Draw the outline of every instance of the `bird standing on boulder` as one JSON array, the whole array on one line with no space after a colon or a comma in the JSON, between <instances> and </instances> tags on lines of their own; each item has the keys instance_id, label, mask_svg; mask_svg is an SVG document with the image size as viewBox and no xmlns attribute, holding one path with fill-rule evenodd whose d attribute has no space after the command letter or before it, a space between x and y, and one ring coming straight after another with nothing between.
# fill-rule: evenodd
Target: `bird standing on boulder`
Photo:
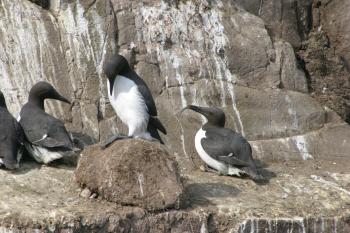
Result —
<instances>
[{"instance_id":1,"label":"bird standing on boulder","mask_svg":"<svg viewBox=\"0 0 350 233\"><path fill-rule=\"evenodd\" d=\"M225 114L221 109L214 107L200 107L192 105L187 105L181 112L187 109L190 109L203 115L207 120L207 121L196 134L195 139L195 147L197 152L203 161L209 166L219 172L219 174L241 176L241 174L246 174L255 180L262 180L264 179L258 172L254 161L252 157L252 150L250 145L247 140L237 133L228 128L224 128L225 122Z\"/></svg>"},{"instance_id":2,"label":"bird standing on boulder","mask_svg":"<svg viewBox=\"0 0 350 233\"><path fill-rule=\"evenodd\" d=\"M128 138L142 138L148 140L157 140L162 142L158 130L165 134L167 133L165 128L157 117L157 109L154 100L148 87L144 81L131 69L127 60L122 56L117 54L112 57L107 62L104 68L104 71L108 79L107 81L108 95L110 101L113 108L123 123L128 126L128 136L115 135L103 144L102 148L106 147L114 141L119 139Z\"/></svg>"},{"instance_id":3,"label":"bird standing on boulder","mask_svg":"<svg viewBox=\"0 0 350 233\"><path fill-rule=\"evenodd\" d=\"M21 159L23 151L23 146L24 136L21 127L14 117L10 113L7 108L7 107L3 93L0 90L0 130L1 134L0 135L0 166L4 166L8 169L15 169L19 167L19 163Z\"/></svg>"},{"instance_id":4,"label":"bird standing on boulder","mask_svg":"<svg viewBox=\"0 0 350 233\"><path fill-rule=\"evenodd\" d=\"M35 84L31 89L29 95L28 102L22 107L18 121L22 127L25 135L28 142L25 141L24 145L27 150L34 158L37 162L47 164L54 160L56 160L71 154L75 150L71 136L66 129L63 122L46 113L44 107L44 99L54 99L69 103L69 101L58 93L51 84L42 81Z\"/></svg>"}]
</instances>

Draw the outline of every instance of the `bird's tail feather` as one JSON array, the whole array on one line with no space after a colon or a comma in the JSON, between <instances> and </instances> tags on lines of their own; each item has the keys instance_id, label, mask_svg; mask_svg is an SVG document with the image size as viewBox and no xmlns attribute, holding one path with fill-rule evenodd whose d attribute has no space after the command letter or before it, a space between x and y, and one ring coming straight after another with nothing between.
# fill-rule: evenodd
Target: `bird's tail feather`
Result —
<instances>
[{"instance_id":1,"label":"bird's tail feather","mask_svg":"<svg viewBox=\"0 0 350 233\"><path fill-rule=\"evenodd\" d=\"M165 128L161 122L157 117L150 116L149 121L149 125L151 125L155 128L162 132L162 133L166 135L167 133L166 129Z\"/></svg>"},{"instance_id":2,"label":"bird's tail feather","mask_svg":"<svg viewBox=\"0 0 350 233\"><path fill-rule=\"evenodd\" d=\"M242 167L241 170L242 170L250 177L254 180L258 181L262 181L266 180L266 178L260 174L256 168L254 167Z\"/></svg>"},{"instance_id":3,"label":"bird's tail feather","mask_svg":"<svg viewBox=\"0 0 350 233\"><path fill-rule=\"evenodd\" d=\"M161 138L157 129L157 127L156 129L153 125L149 124L148 123L147 131L150 133L151 137L156 138L154 139L160 140L158 141L162 144L164 144L163 140Z\"/></svg>"}]
</instances>

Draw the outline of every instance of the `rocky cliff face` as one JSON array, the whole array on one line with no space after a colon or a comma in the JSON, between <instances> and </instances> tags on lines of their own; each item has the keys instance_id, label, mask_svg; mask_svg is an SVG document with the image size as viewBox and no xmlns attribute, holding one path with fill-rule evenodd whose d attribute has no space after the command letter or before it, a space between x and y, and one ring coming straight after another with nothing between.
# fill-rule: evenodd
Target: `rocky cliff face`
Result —
<instances>
[{"instance_id":1,"label":"rocky cliff face","mask_svg":"<svg viewBox=\"0 0 350 233\"><path fill-rule=\"evenodd\" d=\"M250 140L254 141L256 156L263 157L265 140L274 141L275 147L283 147L283 151L292 152L299 151L302 157L314 154L306 149L313 146L307 134L322 129L327 122L327 113L320 104L307 95L308 87L305 73L300 69L291 44L297 47L308 29L309 5L295 1L278 4L264 0L262 4L218 1L101 1L50 1L50 10L46 10L28 1L11 1L3 0L1 11L1 69L2 89L6 95L11 110L15 115L26 100L30 86L39 80L48 80L73 101L71 107L47 100L47 109L59 118L64 119L71 130L88 135L98 141L116 132L125 132L125 128L117 120L106 97L105 78L102 71L104 61L111 53L118 52L126 55L137 71L149 85L158 105L160 117L168 128L169 135L165 139L170 149L178 154L179 160L193 157L193 135L202 122L201 118L190 115L179 116L174 113L188 104L221 106L227 113L228 124ZM272 158L278 158L278 154L272 154ZM301 17L299 12L304 12L305 16ZM253 13L246 12L243 7Z\"/></svg>"},{"instance_id":2,"label":"rocky cliff face","mask_svg":"<svg viewBox=\"0 0 350 233\"><path fill-rule=\"evenodd\" d=\"M0 88L4 93L11 111L15 116L26 101L30 87L39 80L48 80L64 95L72 100L71 106L52 101L46 101L46 109L59 118L64 120L71 131L87 135L94 141L102 140L114 133L127 131L115 116L106 95L106 80L102 71L104 60L117 51L126 56L135 69L148 84L156 100L160 117L169 132L164 139L169 150L175 154L183 173L190 172L200 164L193 145L193 136L204 120L191 112L180 116L175 113L188 104L215 105L224 109L227 115L227 126L235 129L250 140L254 150L254 156L266 162L292 160L348 158L350 149L350 128L335 113L324 105L336 110L344 119L348 119L349 107L349 56L347 46L349 33L348 14L350 7L347 1L255 0L244 1L240 0L233 1L209 0L202 1L154 0L132 1L108 0L53 0L43 8L33 3L46 4L46 1L0 0ZM310 97L309 92L313 93L315 98Z\"/></svg>"}]
</instances>

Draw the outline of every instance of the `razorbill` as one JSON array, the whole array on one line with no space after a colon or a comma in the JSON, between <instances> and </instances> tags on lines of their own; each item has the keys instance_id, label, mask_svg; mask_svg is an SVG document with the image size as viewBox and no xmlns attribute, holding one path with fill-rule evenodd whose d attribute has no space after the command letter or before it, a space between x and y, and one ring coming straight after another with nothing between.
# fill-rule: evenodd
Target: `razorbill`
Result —
<instances>
[{"instance_id":1,"label":"razorbill","mask_svg":"<svg viewBox=\"0 0 350 233\"><path fill-rule=\"evenodd\" d=\"M37 162L47 164L54 160L59 159L67 155L71 155L75 150L71 136L66 129L63 122L46 113L44 107L44 99L54 99L69 103L69 101L58 93L51 84L42 81L35 84L30 91L28 101L22 108L20 112L19 121L22 127L27 140L24 144L30 155L32 155Z\"/></svg>"},{"instance_id":2,"label":"razorbill","mask_svg":"<svg viewBox=\"0 0 350 233\"><path fill-rule=\"evenodd\" d=\"M124 136L116 135L103 144L101 148L104 148L117 139L128 138L142 138L148 140L152 140L156 139L162 143L158 130L165 134L167 133L165 128L157 117L157 111L155 103L150 91L144 80L136 74L136 72L131 69L127 60L123 56L116 54L109 59L104 67L104 71L108 79L107 81L108 95L111 104L116 113L124 124L128 125L128 136Z\"/></svg>"},{"instance_id":3,"label":"razorbill","mask_svg":"<svg viewBox=\"0 0 350 233\"><path fill-rule=\"evenodd\" d=\"M19 163L21 159L23 151L23 143L24 137L23 132L20 125L16 120L10 113L7 108L7 107L3 93L0 90L0 130L1 134L0 135L0 166L4 166L8 169L15 169L19 167Z\"/></svg>"},{"instance_id":4,"label":"razorbill","mask_svg":"<svg viewBox=\"0 0 350 233\"><path fill-rule=\"evenodd\" d=\"M192 105L188 105L187 107L183 108L181 112L187 109L190 109L203 115L208 120L198 131L195 136L195 147L197 152L203 161L210 167L214 169L223 175L230 175L241 176L241 174L246 174L255 180L262 180L264 179L258 172L254 161L252 157L252 150L248 141L239 134L228 128L224 128L225 122L225 114L221 109L214 107L200 107Z\"/></svg>"}]
</instances>

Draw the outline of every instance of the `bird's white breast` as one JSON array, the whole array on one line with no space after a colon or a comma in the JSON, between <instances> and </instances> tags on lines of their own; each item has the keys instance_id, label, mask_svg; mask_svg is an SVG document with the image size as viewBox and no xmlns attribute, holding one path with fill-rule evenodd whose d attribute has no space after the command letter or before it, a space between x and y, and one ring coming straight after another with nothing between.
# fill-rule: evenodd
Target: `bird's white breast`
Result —
<instances>
[{"instance_id":1,"label":"bird's white breast","mask_svg":"<svg viewBox=\"0 0 350 233\"><path fill-rule=\"evenodd\" d=\"M195 147L197 152L201 158L206 164L215 169L219 171L224 174L226 174L228 171L228 166L225 164L221 162L216 160L207 154L203 147L201 143L202 138L206 138L205 132L202 128L196 133L195 140Z\"/></svg>"},{"instance_id":2,"label":"bird's white breast","mask_svg":"<svg viewBox=\"0 0 350 233\"><path fill-rule=\"evenodd\" d=\"M147 128L149 117L148 110L144 100L141 94L138 89L137 85L131 80L123 76L118 75L115 80L113 84L113 90L111 95L110 92L110 84L108 80L107 82L109 99L113 108L123 123L127 125L129 129L129 136L133 136L144 133Z\"/></svg>"},{"instance_id":3,"label":"bird's white breast","mask_svg":"<svg viewBox=\"0 0 350 233\"><path fill-rule=\"evenodd\" d=\"M65 155L61 152L55 151L50 151L49 149L31 144L32 143L25 142L24 145L26 149L29 153L37 162L47 164L55 160L62 158Z\"/></svg>"}]
</instances>

